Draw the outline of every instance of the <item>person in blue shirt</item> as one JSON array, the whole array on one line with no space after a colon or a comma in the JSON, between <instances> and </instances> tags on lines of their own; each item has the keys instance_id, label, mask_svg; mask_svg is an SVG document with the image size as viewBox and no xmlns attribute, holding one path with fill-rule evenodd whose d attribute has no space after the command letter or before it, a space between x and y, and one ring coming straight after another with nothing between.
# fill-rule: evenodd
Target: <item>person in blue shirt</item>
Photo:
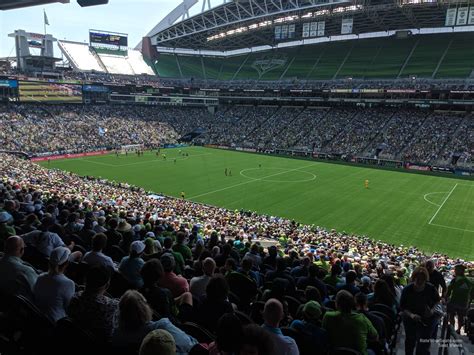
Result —
<instances>
[{"instance_id":1,"label":"person in blue shirt","mask_svg":"<svg viewBox=\"0 0 474 355\"><path fill-rule=\"evenodd\" d=\"M145 244L141 241L133 241L130 246L130 255L123 257L118 267L119 271L130 284L133 287L138 289L143 287L143 280L140 272L145 262L141 257L141 256L145 249Z\"/></svg>"},{"instance_id":2,"label":"person in blue shirt","mask_svg":"<svg viewBox=\"0 0 474 355\"><path fill-rule=\"evenodd\" d=\"M274 353L276 355L299 355L299 350L295 340L288 336L284 336L280 328L280 323L284 316L283 307L282 303L278 300L274 298L270 298L265 304L263 313L264 323L261 327L272 334L273 342L275 346Z\"/></svg>"},{"instance_id":3,"label":"person in blue shirt","mask_svg":"<svg viewBox=\"0 0 474 355\"><path fill-rule=\"evenodd\" d=\"M348 291L349 292L354 296L361 291L360 290L355 284L355 281L357 277L357 275L355 271L351 270L347 272L346 277L346 282L344 283L338 283L336 287L337 291L344 290Z\"/></svg>"}]
</instances>

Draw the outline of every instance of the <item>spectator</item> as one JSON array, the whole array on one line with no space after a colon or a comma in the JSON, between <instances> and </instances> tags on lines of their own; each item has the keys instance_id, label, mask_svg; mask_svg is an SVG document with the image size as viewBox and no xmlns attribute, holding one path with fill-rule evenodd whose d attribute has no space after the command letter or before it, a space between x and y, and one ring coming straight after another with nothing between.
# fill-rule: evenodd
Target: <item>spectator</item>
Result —
<instances>
[{"instance_id":1,"label":"spectator","mask_svg":"<svg viewBox=\"0 0 474 355\"><path fill-rule=\"evenodd\" d=\"M273 341L273 334L259 326L254 324L249 324L243 328L243 335L239 355L272 355L276 353L276 345Z\"/></svg>"},{"instance_id":2,"label":"spectator","mask_svg":"<svg viewBox=\"0 0 474 355\"><path fill-rule=\"evenodd\" d=\"M46 216L41 221L40 230L35 230L21 236L27 245L29 245L35 249L38 253L44 257L49 258L50 255L53 249L62 246L66 246L58 234L51 232L50 230L54 225L54 221L52 217ZM73 248L73 244L69 247Z\"/></svg>"},{"instance_id":3,"label":"spectator","mask_svg":"<svg viewBox=\"0 0 474 355\"><path fill-rule=\"evenodd\" d=\"M303 320L294 320L291 324L291 328L295 329L303 336L310 341L311 347L317 354L326 354L329 349L329 344L327 332L321 326L321 318L322 312L320 304L315 301L308 301L303 307L302 314L303 312Z\"/></svg>"},{"instance_id":4,"label":"spectator","mask_svg":"<svg viewBox=\"0 0 474 355\"><path fill-rule=\"evenodd\" d=\"M143 340L139 350L139 355L154 355L158 354L163 355L177 355L176 346L173 336L165 330L160 329L156 329L147 334Z\"/></svg>"},{"instance_id":5,"label":"spectator","mask_svg":"<svg viewBox=\"0 0 474 355\"><path fill-rule=\"evenodd\" d=\"M21 295L33 301L33 289L38 277L36 271L30 266L24 264L21 258L23 256L25 247L23 239L17 236L11 236L5 241L4 255L0 260L0 291L2 295L11 296Z\"/></svg>"},{"instance_id":6,"label":"spectator","mask_svg":"<svg viewBox=\"0 0 474 355\"><path fill-rule=\"evenodd\" d=\"M237 354L240 349L243 338L243 331L241 323L239 319L236 315L230 313L226 313L219 319L217 328L216 333L216 340L209 345L209 355L226 355Z\"/></svg>"},{"instance_id":7,"label":"spectator","mask_svg":"<svg viewBox=\"0 0 474 355\"><path fill-rule=\"evenodd\" d=\"M330 275L328 275L323 279L324 283L329 285L335 288L338 287L336 286L344 281L339 277L342 271L342 269L339 264L334 264L331 268L331 270Z\"/></svg>"},{"instance_id":8,"label":"spectator","mask_svg":"<svg viewBox=\"0 0 474 355\"><path fill-rule=\"evenodd\" d=\"M368 318L363 315L354 311L355 307L354 299L351 293L345 290L340 290L336 296L336 311L330 311L325 314L323 320L323 327L328 333L330 343L333 348L344 347L358 351L365 355L368 355L367 344L368 341L378 341L378 336L377 332Z\"/></svg>"},{"instance_id":9,"label":"spectator","mask_svg":"<svg viewBox=\"0 0 474 355\"><path fill-rule=\"evenodd\" d=\"M173 256L169 253L166 253L161 256L161 261L164 271L164 273L159 282L161 286L170 290L174 298L181 296L184 293L189 291L189 286L187 280L181 276L175 274L173 271L175 268L175 261Z\"/></svg>"},{"instance_id":10,"label":"spectator","mask_svg":"<svg viewBox=\"0 0 474 355\"><path fill-rule=\"evenodd\" d=\"M355 299L356 309L358 313L362 314L368 318L377 332L378 336L378 344L372 343L374 344L373 348L382 351L385 349L386 337L385 327L384 320L378 316L370 312L369 313L367 295L361 291L360 293L356 294Z\"/></svg>"},{"instance_id":11,"label":"spectator","mask_svg":"<svg viewBox=\"0 0 474 355\"><path fill-rule=\"evenodd\" d=\"M351 270L346 273L345 283L341 283L337 284L337 289L338 291L343 290L350 292L353 296L361 291L360 290L356 285L355 283L357 276L356 272L352 270Z\"/></svg>"},{"instance_id":12,"label":"spectator","mask_svg":"<svg viewBox=\"0 0 474 355\"><path fill-rule=\"evenodd\" d=\"M388 285L386 281L380 279L375 282L374 288L374 292L368 295L369 303L372 304L383 304L392 309L395 315L397 313L398 305L395 298L391 292Z\"/></svg>"},{"instance_id":13,"label":"spectator","mask_svg":"<svg viewBox=\"0 0 474 355\"><path fill-rule=\"evenodd\" d=\"M449 316L450 324L455 326L455 318L457 314L458 333L460 334L464 323L467 312L469 308L471 297L474 287L474 283L465 276L465 266L461 264L455 265L455 276L451 281L448 287L446 298L447 298L447 311Z\"/></svg>"},{"instance_id":14,"label":"spectator","mask_svg":"<svg viewBox=\"0 0 474 355\"><path fill-rule=\"evenodd\" d=\"M130 250L130 254L122 259L118 267L119 271L130 284L134 288L140 289L139 288L143 287L143 280L140 274L140 271L144 264L145 263L141 257L141 256L145 249L145 245L142 241L138 241L138 240L131 243Z\"/></svg>"},{"instance_id":15,"label":"spectator","mask_svg":"<svg viewBox=\"0 0 474 355\"><path fill-rule=\"evenodd\" d=\"M204 275L192 278L190 282L190 290L193 295L197 297L201 297L201 296L205 295L207 285L213 276L216 267L216 263L212 258L208 257L203 261L202 266Z\"/></svg>"},{"instance_id":16,"label":"spectator","mask_svg":"<svg viewBox=\"0 0 474 355\"><path fill-rule=\"evenodd\" d=\"M184 260L184 261L191 260L192 260L192 254L191 250L185 243L187 237L185 233L181 231L177 233L176 238L176 244L172 247L173 251L181 254Z\"/></svg>"},{"instance_id":17,"label":"spectator","mask_svg":"<svg viewBox=\"0 0 474 355\"><path fill-rule=\"evenodd\" d=\"M438 292L441 287L441 296L443 299L446 295L447 288L446 283L446 282L442 274L435 268L435 264L433 260L428 260L425 265L426 269L428 270L429 276L429 281L435 288Z\"/></svg>"},{"instance_id":18,"label":"spectator","mask_svg":"<svg viewBox=\"0 0 474 355\"><path fill-rule=\"evenodd\" d=\"M64 273L69 263L69 259L71 255L71 251L67 248L63 247L58 247L53 250L49 259L49 271L39 276L34 287L34 301L38 308L50 319L54 322L62 318L66 317L66 310L75 292L75 286L74 282L64 275Z\"/></svg>"},{"instance_id":19,"label":"spectator","mask_svg":"<svg viewBox=\"0 0 474 355\"><path fill-rule=\"evenodd\" d=\"M112 259L108 256L103 253L103 249L107 246L107 236L101 233L97 233L92 239L92 250L88 252L84 255L83 262L87 263L90 267L97 266L102 266L110 268L111 270L115 270L115 265Z\"/></svg>"},{"instance_id":20,"label":"spectator","mask_svg":"<svg viewBox=\"0 0 474 355\"><path fill-rule=\"evenodd\" d=\"M276 299L269 299L265 304L263 315L264 323L262 327L273 335L273 339L275 346L275 354L280 355L299 355L299 350L294 339L284 335L279 327L280 323L284 316L283 307L282 303Z\"/></svg>"},{"instance_id":21,"label":"spectator","mask_svg":"<svg viewBox=\"0 0 474 355\"><path fill-rule=\"evenodd\" d=\"M433 285L427 282L429 279L429 274L426 268L422 267L417 267L412 274L412 282L403 289L400 304L401 309L403 312L403 322L406 336L405 347L405 354L412 355L416 347L417 354L429 354L430 344L430 340L434 330L438 323L438 318L435 311L435 307L439 303L440 299L438 292Z\"/></svg>"},{"instance_id":22,"label":"spectator","mask_svg":"<svg viewBox=\"0 0 474 355\"><path fill-rule=\"evenodd\" d=\"M169 254L173 257L174 261L174 272L179 275L183 273L185 265L184 259L181 253L177 252L176 252L172 249L172 245L173 243L171 238L167 236L164 240L163 245L163 255L165 254Z\"/></svg>"},{"instance_id":23,"label":"spectator","mask_svg":"<svg viewBox=\"0 0 474 355\"><path fill-rule=\"evenodd\" d=\"M216 331L218 321L225 313L233 313L234 311L232 304L228 301L229 287L225 278L220 275L215 275L209 281L206 288L206 294L198 308L198 313L196 318L199 324L200 324L212 332Z\"/></svg>"},{"instance_id":24,"label":"spectator","mask_svg":"<svg viewBox=\"0 0 474 355\"><path fill-rule=\"evenodd\" d=\"M152 321L152 311L145 299L139 292L132 290L127 290L121 298L119 304L119 325L114 332L112 340L113 344L118 347L130 347L135 345L137 349L142 341L148 333L154 330L159 329L165 330L171 334L174 339L177 354L188 354L192 347L197 344L196 340L172 324L168 318L162 318L157 321Z\"/></svg>"},{"instance_id":25,"label":"spectator","mask_svg":"<svg viewBox=\"0 0 474 355\"><path fill-rule=\"evenodd\" d=\"M141 275L143 279L144 285L140 291L154 311L162 317L168 318L174 320L177 314L174 298L170 290L159 286L159 281L164 274L163 267L159 259L151 259L145 263L141 270Z\"/></svg>"},{"instance_id":26,"label":"spectator","mask_svg":"<svg viewBox=\"0 0 474 355\"><path fill-rule=\"evenodd\" d=\"M309 276L304 276L299 278L297 282L297 287L304 290L307 286L312 286L317 288L322 298L325 299L327 296L327 289L325 284L316 276L318 276L319 268L315 265L313 264L309 266Z\"/></svg>"},{"instance_id":27,"label":"spectator","mask_svg":"<svg viewBox=\"0 0 474 355\"><path fill-rule=\"evenodd\" d=\"M82 327L92 332L98 339L107 340L111 338L115 324L115 318L118 307L118 300L106 296L105 293L110 284L110 269L103 266L94 266L89 269L86 275L85 290L77 292L71 300L67 311L68 315L72 318Z\"/></svg>"}]
</instances>

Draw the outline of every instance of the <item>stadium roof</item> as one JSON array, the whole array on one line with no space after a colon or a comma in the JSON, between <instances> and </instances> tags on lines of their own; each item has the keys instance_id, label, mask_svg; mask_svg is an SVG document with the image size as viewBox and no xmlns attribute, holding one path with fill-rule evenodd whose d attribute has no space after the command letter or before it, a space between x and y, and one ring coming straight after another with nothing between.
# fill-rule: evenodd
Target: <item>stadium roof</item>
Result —
<instances>
[{"instance_id":1,"label":"stadium roof","mask_svg":"<svg viewBox=\"0 0 474 355\"><path fill-rule=\"evenodd\" d=\"M1 0L0 3L0 10L8 10L25 7L33 6L42 5L50 3L68 3L71 1L69 0Z\"/></svg>"},{"instance_id":2,"label":"stadium roof","mask_svg":"<svg viewBox=\"0 0 474 355\"><path fill-rule=\"evenodd\" d=\"M164 27L156 27L148 35L151 39L151 43L159 47L227 51L260 46L272 46L283 41L275 41L275 26L290 24L295 26L297 35L295 39L300 39L304 22L325 21L325 36L341 35L341 18L353 18L354 24L352 30L354 34L412 28L430 28L445 26L446 8L460 4L472 4L472 0L439 0L278 0L232 0L188 18Z\"/></svg>"}]
</instances>

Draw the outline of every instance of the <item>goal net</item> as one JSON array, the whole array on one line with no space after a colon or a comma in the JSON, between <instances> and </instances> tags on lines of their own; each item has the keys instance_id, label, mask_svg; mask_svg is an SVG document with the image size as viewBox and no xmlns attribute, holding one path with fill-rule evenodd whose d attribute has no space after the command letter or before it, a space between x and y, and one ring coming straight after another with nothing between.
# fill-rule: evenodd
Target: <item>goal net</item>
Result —
<instances>
[{"instance_id":1,"label":"goal net","mask_svg":"<svg viewBox=\"0 0 474 355\"><path fill-rule=\"evenodd\" d=\"M120 149L121 154L125 154L127 152L134 152L138 150L143 150L144 147L143 144L132 144L130 145L122 145Z\"/></svg>"}]
</instances>

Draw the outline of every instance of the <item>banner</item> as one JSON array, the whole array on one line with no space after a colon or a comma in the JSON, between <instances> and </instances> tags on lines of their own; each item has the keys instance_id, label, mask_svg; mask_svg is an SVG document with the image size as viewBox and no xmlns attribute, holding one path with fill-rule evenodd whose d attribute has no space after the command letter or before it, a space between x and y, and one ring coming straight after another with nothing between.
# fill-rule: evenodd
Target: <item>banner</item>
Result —
<instances>
[{"instance_id":1,"label":"banner","mask_svg":"<svg viewBox=\"0 0 474 355\"><path fill-rule=\"evenodd\" d=\"M469 12L468 21L468 25L474 25L474 6L471 6Z\"/></svg>"},{"instance_id":2,"label":"banner","mask_svg":"<svg viewBox=\"0 0 474 355\"><path fill-rule=\"evenodd\" d=\"M458 10L456 25L460 26L461 25L465 25L467 24L468 12L469 8L467 7L460 7Z\"/></svg>"},{"instance_id":3,"label":"banner","mask_svg":"<svg viewBox=\"0 0 474 355\"><path fill-rule=\"evenodd\" d=\"M323 21L319 22L318 23L318 27L317 36L324 36L325 32L325 22Z\"/></svg>"},{"instance_id":4,"label":"banner","mask_svg":"<svg viewBox=\"0 0 474 355\"><path fill-rule=\"evenodd\" d=\"M282 30L281 26L276 26L275 29L275 38L276 40L280 40L281 38L281 30Z\"/></svg>"},{"instance_id":5,"label":"banner","mask_svg":"<svg viewBox=\"0 0 474 355\"><path fill-rule=\"evenodd\" d=\"M431 167L429 166L425 166L413 164L408 163L405 165L406 169L412 170L423 171L431 171Z\"/></svg>"},{"instance_id":6,"label":"banner","mask_svg":"<svg viewBox=\"0 0 474 355\"><path fill-rule=\"evenodd\" d=\"M457 8L451 8L449 9L447 9L445 22L445 26L454 26L456 21Z\"/></svg>"},{"instance_id":7,"label":"banner","mask_svg":"<svg viewBox=\"0 0 474 355\"><path fill-rule=\"evenodd\" d=\"M308 38L310 35L310 24L308 23L304 23L303 26L302 33L302 37L304 38Z\"/></svg>"},{"instance_id":8,"label":"banner","mask_svg":"<svg viewBox=\"0 0 474 355\"><path fill-rule=\"evenodd\" d=\"M291 39L295 38L295 31L296 27L295 24L292 24L288 26L288 38Z\"/></svg>"},{"instance_id":9,"label":"banner","mask_svg":"<svg viewBox=\"0 0 474 355\"><path fill-rule=\"evenodd\" d=\"M318 25L317 22L313 22L309 25L311 26L310 29L310 37L316 37L317 35L317 29Z\"/></svg>"},{"instance_id":10,"label":"banner","mask_svg":"<svg viewBox=\"0 0 474 355\"><path fill-rule=\"evenodd\" d=\"M341 34L351 34L353 30L353 18L345 18L347 19L342 19L341 26Z\"/></svg>"},{"instance_id":11,"label":"banner","mask_svg":"<svg viewBox=\"0 0 474 355\"><path fill-rule=\"evenodd\" d=\"M81 153L65 154L35 157L31 158L31 161L36 162L40 161L55 160L63 159L76 158L88 156L93 156L104 155L108 153L108 151L104 150L100 151Z\"/></svg>"}]
</instances>

